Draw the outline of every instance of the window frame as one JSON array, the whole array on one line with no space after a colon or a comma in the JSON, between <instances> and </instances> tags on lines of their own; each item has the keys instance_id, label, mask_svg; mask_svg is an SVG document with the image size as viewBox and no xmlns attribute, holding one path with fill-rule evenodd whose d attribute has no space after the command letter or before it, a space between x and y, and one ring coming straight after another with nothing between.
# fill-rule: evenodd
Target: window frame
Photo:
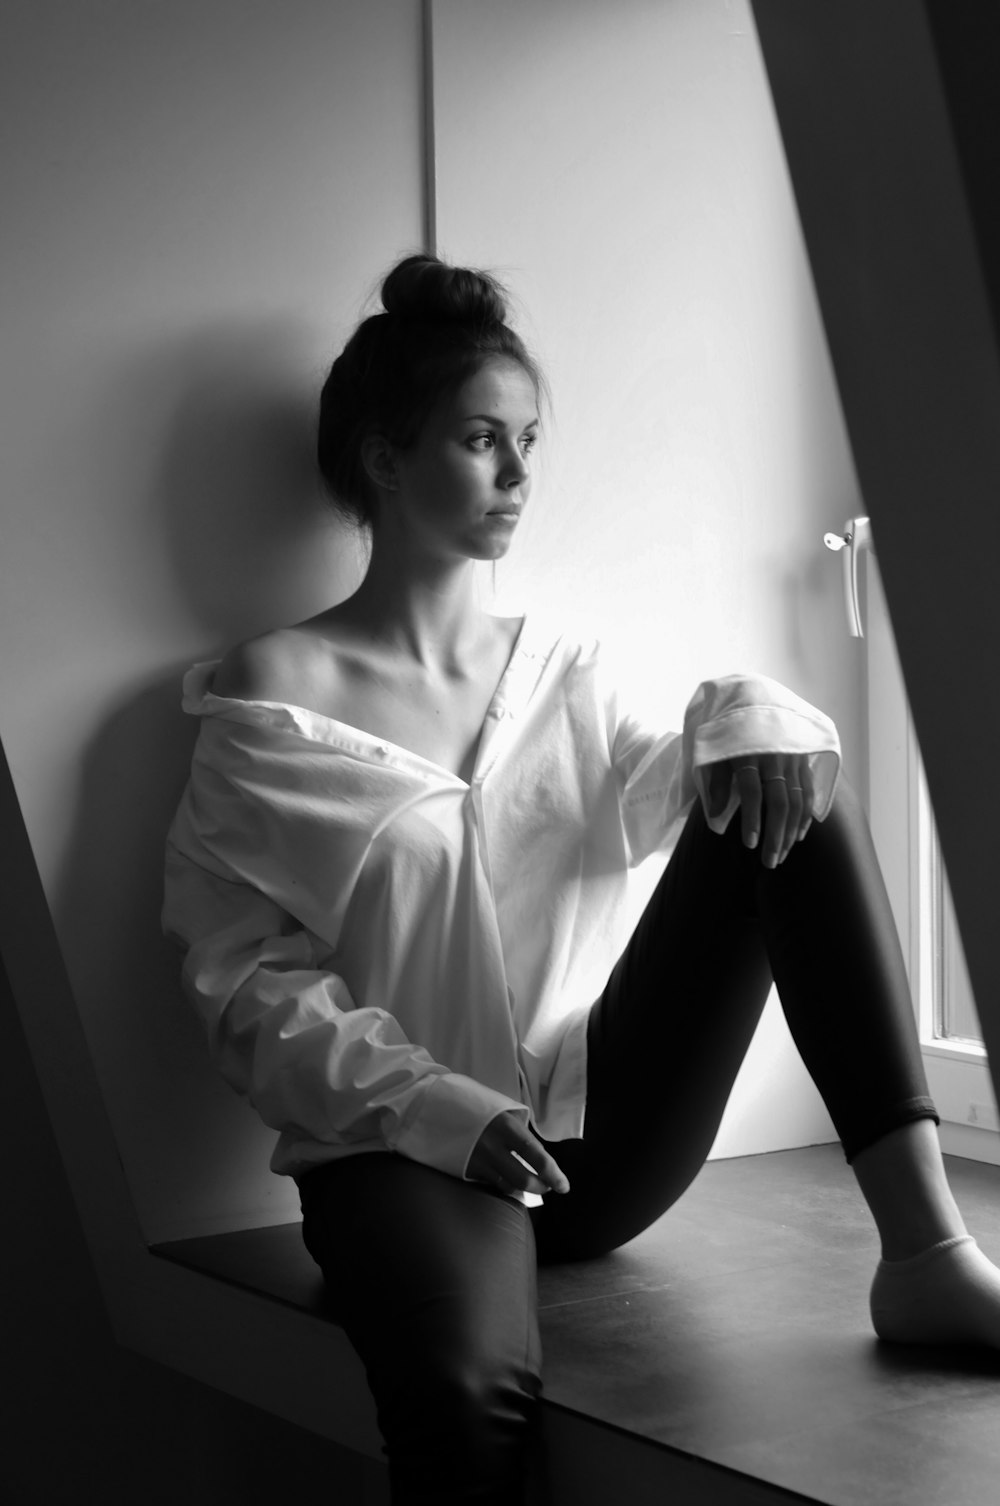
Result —
<instances>
[{"instance_id":1,"label":"window frame","mask_svg":"<svg viewBox=\"0 0 1000 1506\"><path fill-rule=\"evenodd\" d=\"M946 1003L943 994L946 978L965 970L957 924L948 920L945 875L915 728L906 695L888 610L874 554L868 548L863 561L869 816L910 982L928 1085L942 1119L941 1140L946 1152L1000 1165L1000 1138L997 1111L985 1050L981 1043L947 1037L940 1031Z\"/></svg>"}]
</instances>

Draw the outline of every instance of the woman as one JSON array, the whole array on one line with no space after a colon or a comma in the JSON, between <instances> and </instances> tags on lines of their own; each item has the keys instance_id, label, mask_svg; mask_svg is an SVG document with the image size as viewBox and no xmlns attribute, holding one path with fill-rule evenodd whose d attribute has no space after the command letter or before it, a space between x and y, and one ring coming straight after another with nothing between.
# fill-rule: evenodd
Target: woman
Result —
<instances>
[{"instance_id":1,"label":"woman","mask_svg":"<svg viewBox=\"0 0 1000 1506\"><path fill-rule=\"evenodd\" d=\"M371 564L355 595L304 623L269 633L188 674L184 706L204 719L191 779L170 835L165 925L187 951L183 974L222 1072L281 1134L271 1166L300 1184L306 1239L370 1377L397 1503L521 1500L541 1364L533 1293L536 1261L594 1257L634 1237L681 1195L703 1163L773 978L797 1044L827 1103L883 1242L871 1302L876 1331L895 1341L1000 1341L1000 1275L970 1240L946 1182L896 936L865 822L839 771L837 732L825 716L771 680L732 677L699 686L679 734L654 735L620 709L596 648L481 609L472 565L504 556L528 497L543 380L507 319L502 290L487 276L419 256L401 261L382 285L384 310L363 322L333 366L322 393L318 463L335 500L371 533ZM634 934L622 933L627 870L656 850L672 857Z\"/></svg>"}]
</instances>

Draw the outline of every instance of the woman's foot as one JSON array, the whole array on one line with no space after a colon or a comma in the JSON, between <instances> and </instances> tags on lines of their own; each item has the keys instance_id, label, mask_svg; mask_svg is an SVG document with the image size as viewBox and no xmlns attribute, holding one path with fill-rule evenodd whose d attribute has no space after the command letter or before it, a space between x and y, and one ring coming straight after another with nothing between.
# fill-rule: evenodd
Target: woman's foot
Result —
<instances>
[{"instance_id":1,"label":"woman's foot","mask_svg":"<svg viewBox=\"0 0 1000 1506\"><path fill-rule=\"evenodd\" d=\"M881 1260L874 1279L870 1298L872 1321L879 1337L893 1342L917 1344L974 1344L1000 1348L1000 1271L987 1259L971 1236L964 1234L941 1241L921 1253L902 1260Z\"/></svg>"},{"instance_id":2,"label":"woman's foot","mask_svg":"<svg viewBox=\"0 0 1000 1506\"><path fill-rule=\"evenodd\" d=\"M871 1316L877 1334L887 1341L916 1344L974 1344L1000 1348L1000 1272L982 1252L966 1228L948 1184L935 1123L927 1118L902 1125L857 1154L852 1167L875 1219L881 1239L881 1258L871 1287Z\"/></svg>"}]
</instances>

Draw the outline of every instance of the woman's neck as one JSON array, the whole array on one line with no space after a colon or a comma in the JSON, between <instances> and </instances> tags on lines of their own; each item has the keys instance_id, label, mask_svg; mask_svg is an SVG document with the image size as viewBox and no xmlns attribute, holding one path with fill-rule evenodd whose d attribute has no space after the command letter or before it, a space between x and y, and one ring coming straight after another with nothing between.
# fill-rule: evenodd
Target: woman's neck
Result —
<instances>
[{"instance_id":1,"label":"woman's neck","mask_svg":"<svg viewBox=\"0 0 1000 1506\"><path fill-rule=\"evenodd\" d=\"M368 570L356 593L338 609L374 638L407 655L422 666L455 670L474 652L481 639L486 614L478 597L473 561L466 559L454 561L408 558L381 543L376 534Z\"/></svg>"}]
</instances>

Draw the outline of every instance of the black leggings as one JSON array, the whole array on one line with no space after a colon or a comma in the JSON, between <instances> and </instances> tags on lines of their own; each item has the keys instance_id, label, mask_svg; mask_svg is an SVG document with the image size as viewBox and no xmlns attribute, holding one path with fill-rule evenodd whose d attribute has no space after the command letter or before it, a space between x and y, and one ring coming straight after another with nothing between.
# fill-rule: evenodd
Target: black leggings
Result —
<instances>
[{"instance_id":1,"label":"black leggings","mask_svg":"<svg viewBox=\"0 0 1000 1506\"><path fill-rule=\"evenodd\" d=\"M738 816L722 839L709 831L699 810L693 812L664 874L590 1018L586 1122L582 1139L549 1144L572 1189L531 1211L494 1188L454 1178L394 1154L367 1154L330 1163L301 1178L305 1242L324 1273L341 1322L365 1363L388 1455L393 1502L400 1506L520 1502L541 1367L535 1296L536 1260L572 1260L604 1254L639 1234L682 1194L704 1163L773 979L798 1050L825 1100L848 1159L895 1127L918 1118L937 1118L927 1091L902 956L864 815L843 783L831 811L774 871L741 843Z\"/></svg>"}]
</instances>

